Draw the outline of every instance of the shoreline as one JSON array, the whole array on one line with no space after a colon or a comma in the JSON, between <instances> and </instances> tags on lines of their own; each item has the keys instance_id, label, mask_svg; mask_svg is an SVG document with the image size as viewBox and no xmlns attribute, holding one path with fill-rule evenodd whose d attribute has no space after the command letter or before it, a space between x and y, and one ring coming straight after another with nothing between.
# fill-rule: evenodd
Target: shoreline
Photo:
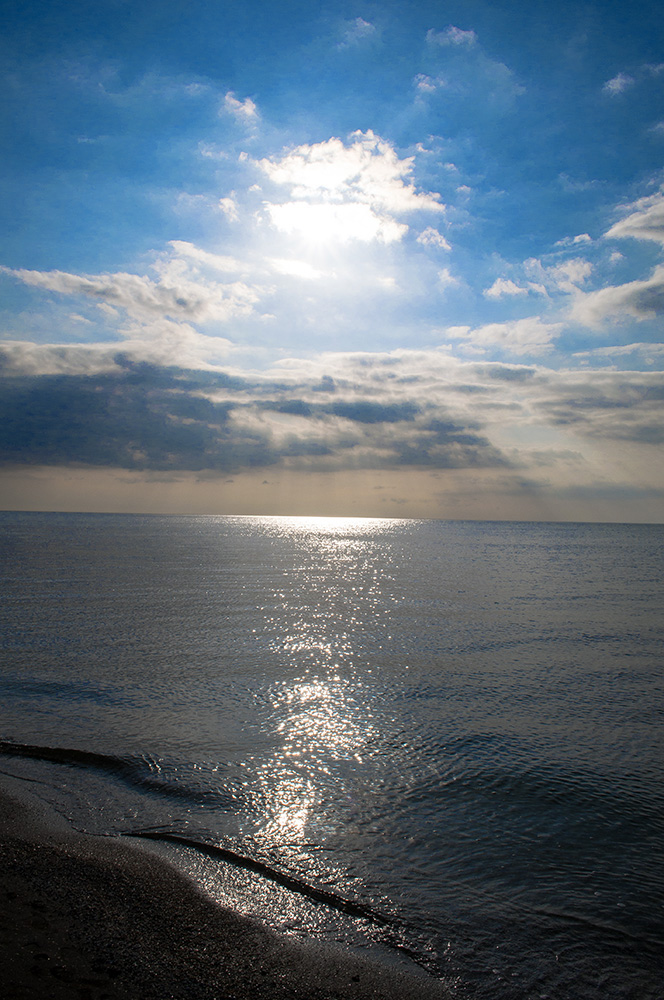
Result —
<instances>
[{"instance_id":1,"label":"shoreline","mask_svg":"<svg viewBox=\"0 0 664 1000\"><path fill-rule=\"evenodd\" d=\"M358 956L343 947L292 939L214 902L167 860L117 838L80 834L7 775L0 776L1 960L5 990L15 1000L136 1000L325 1000L447 1000L452 994L435 978L405 972Z\"/></svg>"}]
</instances>

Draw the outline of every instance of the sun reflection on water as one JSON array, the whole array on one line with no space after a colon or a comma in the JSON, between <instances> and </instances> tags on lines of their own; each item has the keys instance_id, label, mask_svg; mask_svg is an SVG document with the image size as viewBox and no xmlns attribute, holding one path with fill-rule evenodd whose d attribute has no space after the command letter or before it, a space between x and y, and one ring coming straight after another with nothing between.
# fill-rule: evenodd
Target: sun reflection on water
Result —
<instances>
[{"instance_id":1,"label":"sun reflection on water","mask_svg":"<svg viewBox=\"0 0 664 1000\"><path fill-rule=\"evenodd\" d=\"M349 516L275 516L261 519L272 526L286 530L306 531L314 536L329 535L340 535L352 533L365 534L373 534L380 529L385 530L386 521L380 518Z\"/></svg>"},{"instance_id":2,"label":"sun reflection on water","mask_svg":"<svg viewBox=\"0 0 664 1000\"><path fill-rule=\"evenodd\" d=\"M318 842L341 821L342 804L347 809L352 802L352 774L362 763L361 752L371 732L370 714L361 707L348 683L335 676L328 679L306 677L278 685L273 694L273 717L280 744L271 759L263 765L264 820L258 835L272 843L303 843L310 838Z\"/></svg>"}]
</instances>

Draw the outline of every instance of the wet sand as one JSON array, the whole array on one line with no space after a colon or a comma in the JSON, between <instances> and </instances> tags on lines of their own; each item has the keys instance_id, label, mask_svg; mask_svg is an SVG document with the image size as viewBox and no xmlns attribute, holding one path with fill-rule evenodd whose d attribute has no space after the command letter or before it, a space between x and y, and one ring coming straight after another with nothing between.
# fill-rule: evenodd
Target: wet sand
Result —
<instances>
[{"instance_id":1,"label":"wet sand","mask_svg":"<svg viewBox=\"0 0 664 1000\"><path fill-rule=\"evenodd\" d=\"M252 1000L450 1000L450 994L436 980L362 960L346 949L295 941L211 901L168 862L119 839L87 836L70 831L65 821L15 793L15 781L0 790L0 960L2 995L15 1000Z\"/></svg>"}]
</instances>

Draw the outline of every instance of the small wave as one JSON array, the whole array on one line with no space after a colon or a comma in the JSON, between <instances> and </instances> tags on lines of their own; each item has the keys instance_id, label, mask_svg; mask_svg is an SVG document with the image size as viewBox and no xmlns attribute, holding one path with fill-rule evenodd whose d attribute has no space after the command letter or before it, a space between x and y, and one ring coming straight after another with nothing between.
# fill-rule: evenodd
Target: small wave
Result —
<instances>
[{"instance_id":1,"label":"small wave","mask_svg":"<svg viewBox=\"0 0 664 1000\"><path fill-rule=\"evenodd\" d=\"M228 862L236 866L255 872L276 883L309 898L349 915L362 918L383 926L391 926L396 923L393 919L368 905L357 901L349 900L335 893L310 884L294 875L273 867L264 862L223 847L173 832L149 830L124 831L123 836L127 836L179 844L196 850L208 856Z\"/></svg>"},{"instance_id":2,"label":"small wave","mask_svg":"<svg viewBox=\"0 0 664 1000\"><path fill-rule=\"evenodd\" d=\"M162 765L158 762L145 757L125 757L72 748L52 747L24 744L7 741L0 741L0 753L9 756L28 758L61 764L92 769L109 774L139 788L151 791L168 798L190 801L199 804L214 804L233 809L237 804L232 795L215 790L198 790L173 783L155 773L161 771Z\"/></svg>"}]
</instances>

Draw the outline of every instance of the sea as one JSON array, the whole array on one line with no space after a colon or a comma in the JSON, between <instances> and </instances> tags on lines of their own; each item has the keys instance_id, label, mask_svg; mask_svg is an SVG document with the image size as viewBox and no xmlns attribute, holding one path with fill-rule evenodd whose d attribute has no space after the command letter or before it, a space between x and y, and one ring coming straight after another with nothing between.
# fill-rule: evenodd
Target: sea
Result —
<instances>
[{"instance_id":1,"label":"sea","mask_svg":"<svg viewBox=\"0 0 664 1000\"><path fill-rule=\"evenodd\" d=\"M83 831L121 837L167 855L215 898L292 936L332 941L441 978L460 1000L660 1000L664 994L664 525L489 522L355 518L4 513L0 515L0 768Z\"/></svg>"}]
</instances>

